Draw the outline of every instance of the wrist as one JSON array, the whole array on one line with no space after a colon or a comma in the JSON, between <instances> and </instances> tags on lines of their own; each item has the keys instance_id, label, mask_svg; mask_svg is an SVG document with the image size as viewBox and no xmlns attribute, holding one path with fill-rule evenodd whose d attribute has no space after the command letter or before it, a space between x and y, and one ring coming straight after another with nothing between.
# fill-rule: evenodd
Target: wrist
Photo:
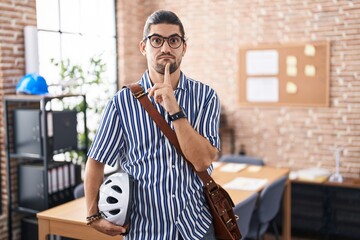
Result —
<instances>
[{"instance_id":1,"label":"wrist","mask_svg":"<svg viewBox=\"0 0 360 240\"><path fill-rule=\"evenodd\" d=\"M102 218L102 215L99 211L99 213L91 215L91 216L86 217L86 224L89 225L90 225L94 222Z\"/></svg>"},{"instance_id":2,"label":"wrist","mask_svg":"<svg viewBox=\"0 0 360 240\"><path fill-rule=\"evenodd\" d=\"M181 107L180 110L172 114L171 115L169 111L169 119L170 121L174 121L182 118L187 118L187 116L185 112Z\"/></svg>"},{"instance_id":3,"label":"wrist","mask_svg":"<svg viewBox=\"0 0 360 240\"><path fill-rule=\"evenodd\" d=\"M180 107L176 107L178 108L175 108L171 110L168 111L168 114L171 115L172 115L182 110L182 108Z\"/></svg>"}]
</instances>

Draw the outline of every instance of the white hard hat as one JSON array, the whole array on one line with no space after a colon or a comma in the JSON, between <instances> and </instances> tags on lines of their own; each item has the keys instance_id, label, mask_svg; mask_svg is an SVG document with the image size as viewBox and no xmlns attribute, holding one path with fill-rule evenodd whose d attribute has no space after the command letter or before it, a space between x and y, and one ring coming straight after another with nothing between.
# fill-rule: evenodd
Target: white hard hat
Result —
<instances>
[{"instance_id":1,"label":"white hard hat","mask_svg":"<svg viewBox=\"0 0 360 240\"><path fill-rule=\"evenodd\" d=\"M129 220L131 207L132 185L132 180L127 173L121 172L119 173L115 173L111 175L104 181L100 187L99 194L99 199L98 206L99 210L104 218L105 219L117 225L124 226L128 224Z\"/></svg>"}]
</instances>

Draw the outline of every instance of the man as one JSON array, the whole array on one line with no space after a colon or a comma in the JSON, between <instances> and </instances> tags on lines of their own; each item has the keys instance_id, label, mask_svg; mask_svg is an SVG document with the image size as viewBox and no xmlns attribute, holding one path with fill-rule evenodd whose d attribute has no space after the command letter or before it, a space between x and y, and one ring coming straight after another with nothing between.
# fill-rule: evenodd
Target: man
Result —
<instances>
[{"instance_id":1,"label":"man","mask_svg":"<svg viewBox=\"0 0 360 240\"><path fill-rule=\"evenodd\" d=\"M99 129L88 154L89 158L86 165L85 178L85 192L88 216L96 215L98 211L97 205L99 187L102 183L104 164L114 165L118 160L122 169L134 178L134 186L132 198L130 229L126 238L135 240L142 239L156 239L160 240L169 239L215 239L212 218L203 194L202 183L192 168L183 158L155 124L128 88L119 91L106 107ZM153 104L168 123L175 131L182 150L185 156L192 164L197 171L211 170L210 166L216 155L220 144L218 133L220 106L216 93L208 86L187 77L180 71L180 65L187 48L184 29L180 19L171 11L158 11L150 15L144 27L144 38L139 44L140 51L147 59L148 69L139 82L145 90ZM103 219L97 219L89 224L97 230L110 235L117 235L125 232L125 228L111 224Z\"/></svg>"}]
</instances>

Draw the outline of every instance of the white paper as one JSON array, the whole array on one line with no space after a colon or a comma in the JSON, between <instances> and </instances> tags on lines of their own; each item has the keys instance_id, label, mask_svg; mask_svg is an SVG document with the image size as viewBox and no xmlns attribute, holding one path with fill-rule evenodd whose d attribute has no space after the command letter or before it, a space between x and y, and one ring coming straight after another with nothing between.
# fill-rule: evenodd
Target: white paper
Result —
<instances>
[{"instance_id":1,"label":"white paper","mask_svg":"<svg viewBox=\"0 0 360 240\"><path fill-rule=\"evenodd\" d=\"M317 178L321 177L325 177L329 176L331 172L329 170L322 168L314 167L312 168L303 169L298 171L297 172L297 176L300 178L312 180L314 180Z\"/></svg>"},{"instance_id":2,"label":"white paper","mask_svg":"<svg viewBox=\"0 0 360 240\"><path fill-rule=\"evenodd\" d=\"M265 78L256 78L252 77L247 79L246 87L247 97L247 101L250 102L278 102L279 100L279 82L278 78L273 77Z\"/></svg>"},{"instance_id":3,"label":"white paper","mask_svg":"<svg viewBox=\"0 0 360 240\"><path fill-rule=\"evenodd\" d=\"M279 56L278 51L274 50L251 50L246 52L246 69L247 75L277 75L279 71Z\"/></svg>"},{"instance_id":4,"label":"white paper","mask_svg":"<svg viewBox=\"0 0 360 240\"><path fill-rule=\"evenodd\" d=\"M39 65L38 44L38 35L37 28L34 26L25 26L24 29L24 33L25 53L25 63L26 73L38 73L39 71Z\"/></svg>"},{"instance_id":5,"label":"white paper","mask_svg":"<svg viewBox=\"0 0 360 240\"><path fill-rule=\"evenodd\" d=\"M237 163L228 163L226 164L222 167L221 167L220 171L225 172L237 172L245 168L246 168L247 164Z\"/></svg>"},{"instance_id":6,"label":"white paper","mask_svg":"<svg viewBox=\"0 0 360 240\"><path fill-rule=\"evenodd\" d=\"M242 177L238 177L233 180L229 182L222 186L226 189L240 190L249 191L255 191L261 187L262 187L269 181L266 179L252 178Z\"/></svg>"},{"instance_id":7,"label":"white paper","mask_svg":"<svg viewBox=\"0 0 360 240\"><path fill-rule=\"evenodd\" d=\"M214 169L215 169L222 165L224 163L220 162L212 162L213 168Z\"/></svg>"}]
</instances>

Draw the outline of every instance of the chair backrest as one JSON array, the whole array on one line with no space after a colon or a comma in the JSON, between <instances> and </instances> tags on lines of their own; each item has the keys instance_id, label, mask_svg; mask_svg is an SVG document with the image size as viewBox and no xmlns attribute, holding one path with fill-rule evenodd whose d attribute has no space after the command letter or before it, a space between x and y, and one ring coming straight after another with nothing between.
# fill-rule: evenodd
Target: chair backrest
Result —
<instances>
[{"instance_id":1,"label":"chair backrest","mask_svg":"<svg viewBox=\"0 0 360 240\"><path fill-rule=\"evenodd\" d=\"M263 160L259 158L255 157L240 155L224 155L220 157L219 161L222 162L240 163L244 163L252 165L255 165L264 166L265 164Z\"/></svg>"},{"instance_id":2,"label":"chair backrest","mask_svg":"<svg viewBox=\"0 0 360 240\"><path fill-rule=\"evenodd\" d=\"M285 186L288 176L284 176L279 179L264 188L261 192L254 212L251 220L248 235L249 238L257 238L257 239L265 233L270 223L279 211L283 193L285 188Z\"/></svg>"},{"instance_id":3,"label":"chair backrest","mask_svg":"<svg viewBox=\"0 0 360 240\"><path fill-rule=\"evenodd\" d=\"M258 218L260 223L267 223L273 219L279 211L282 198L288 176L284 176L271 184L265 187L261 192L259 197L258 210L257 208L258 214Z\"/></svg>"},{"instance_id":4,"label":"chair backrest","mask_svg":"<svg viewBox=\"0 0 360 240\"><path fill-rule=\"evenodd\" d=\"M239 229L242 235L242 239L244 239L249 231L249 227L252 214L255 208L256 202L258 197L258 193L254 193L248 198L244 201L236 205L234 209L234 213L240 218L237 221Z\"/></svg>"},{"instance_id":5,"label":"chair backrest","mask_svg":"<svg viewBox=\"0 0 360 240\"><path fill-rule=\"evenodd\" d=\"M74 196L75 199L79 198L84 197L84 185L85 184L81 183L79 184L75 187L73 192Z\"/></svg>"}]
</instances>

